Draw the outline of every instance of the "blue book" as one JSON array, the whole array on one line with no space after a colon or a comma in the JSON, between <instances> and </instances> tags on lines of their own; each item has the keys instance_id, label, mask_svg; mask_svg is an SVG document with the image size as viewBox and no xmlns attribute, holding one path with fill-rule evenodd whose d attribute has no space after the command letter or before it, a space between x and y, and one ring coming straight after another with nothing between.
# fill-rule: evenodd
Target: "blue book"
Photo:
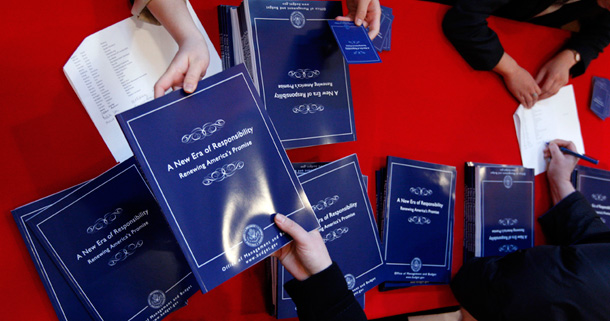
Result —
<instances>
[{"instance_id":1,"label":"blue book","mask_svg":"<svg viewBox=\"0 0 610 321\"><path fill-rule=\"evenodd\" d=\"M27 221L28 227L31 228L91 315L96 320L129 321L160 319L169 313L185 305L188 298L197 291L197 283L143 176L138 169L134 159L130 158L83 185Z\"/></svg>"},{"instance_id":2,"label":"blue book","mask_svg":"<svg viewBox=\"0 0 610 321\"><path fill-rule=\"evenodd\" d=\"M386 269L383 281L407 282L417 284L435 283L440 284L448 283L451 277L456 171L455 167L422 162L389 156L387 160L387 173L384 203L383 224L384 257Z\"/></svg>"},{"instance_id":3,"label":"blue book","mask_svg":"<svg viewBox=\"0 0 610 321\"><path fill-rule=\"evenodd\" d=\"M176 91L153 101L117 115L117 119L184 253L204 293L262 260L289 242L290 238L282 233L273 222L273 213L284 213L309 231L319 227L312 209L244 66L240 65L199 82L196 93L188 95L181 91Z\"/></svg>"},{"instance_id":4,"label":"blue book","mask_svg":"<svg viewBox=\"0 0 610 321\"><path fill-rule=\"evenodd\" d=\"M592 168L578 165L575 169L572 176L573 186L582 193L600 217L603 222L610 227L610 171Z\"/></svg>"},{"instance_id":5,"label":"blue book","mask_svg":"<svg viewBox=\"0 0 610 321\"><path fill-rule=\"evenodd\" d=\"M356 135L348 67L328 25L328 21L342 14L342 4L338 1L302 1L244 0L244 8L248 31L251 56L254 62L252 74L264 104L285 148L293 148L351 141L356 141Z\"/></svg>"},{"instance_id":6,"label":"blue book","mask_svg":"<svg viewBox=\"0 0 610 321\"><path fill-rule=\"evenodd\" d=\"M349 289L353 291L356 298L360 299L365 292L379 284L379 276L383 263L380 241L373 211L367 193L357 156L354 154L338 160L299 175L299 179L308 197L313 202L313 209L321 226L319 230L324 240L332 260L338 264L344 274ZM296 316L294 304L284 289L283 285L293 278L278 262L277 282L278 290L277 314L278 318L292 317Z\"/></svg>"},{"instance_id":7,"label":"blue book","mask_svg":"<svg viewBox=\"0 0 610 321\"><path fill-rule=\"evenodd\" d=\"M367 32L364 26L356 26L354 22L350 21L328 21L330 27L340 48L345 59L348 64L375 63L380 63L381 60L372 44Z\"/></svg>"},{"instance_id":8,"label":"blue book","mask_svg":"<svg viewBox=\"0 0 610 321\"><path fill-rule=\"evenodd\" d=\"M603 78L599 77L593 77L593 90L590 109L600 118L604 121L610 114L610 79Z\"/></svg>"},{"instance_id":9,"label":"blue book","mask_svg":"<svg viewBox=\"0 0 610 321\"><path fill-rule=\"evenodd\" d=\"M464 261L474 257L501 256L522 249L534 247L534 170L517 166L475 163L467 162L465 168L465 185Z\"/></svg>"},{"instance_id":10,"label":"blue book","mask_svg":"<svg viewBox=\"0 0 610 321\"><path fill-rule=\"evenodd\" d=\"M43 210L68 195L79 186L76 186L20 207L11 211L41 279L59 320L66 321L83 321L94 320L71 287L69 283L28 226L26 222L37 215Z\"/></svg>"}]
</instances>

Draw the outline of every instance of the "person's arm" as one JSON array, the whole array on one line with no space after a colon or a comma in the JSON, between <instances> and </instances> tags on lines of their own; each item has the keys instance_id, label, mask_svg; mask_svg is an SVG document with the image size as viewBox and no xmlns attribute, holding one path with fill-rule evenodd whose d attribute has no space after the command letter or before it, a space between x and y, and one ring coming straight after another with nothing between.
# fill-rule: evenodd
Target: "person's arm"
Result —
<instances>
[{"instance_id":1,"label":"person's arm","mask_svg":"<svg viewBox=\"0 0 610 321\"><path fill-rule=\"evenodd\" d=\"M154 92L155 98L163 96L168 89L181 87L188 93L192 93L196 88L198 82L205 75L209 62L209 52L204 37L197 28L189 13L184 0L135 0L132 12L140 17L145 13L144 7L165 27L177 43L179 47L179 49L166 71L157 82L154 87Z\"/></svg>"},{"instance_id":2,"label":"person's arm","mask_svg":"<svg viewBox=\"0 0 610 321\"><path fill-rule=\"evenodd\" d=\"M332 262L320 233L316 230L308 232L292 220L281 214L276 214L274 221L279 228L293 238L293 242L274 253L283 265L295 278L285 284L285 288L297 307L298 316L301 321L355 321L366 320L366 316L347 285L343 275L336 263Z\"/></svg>"},{"instance_id":3,"label":"person's arm","mask_svg":"<svg viewBox=\"0 0 610 321\"><path fill-rule=\"evenodd\" d=\"M357 26L364 25L365 28L369 28L368 34L371 40L375 38L379 33L380 27L381 10L379 0L346 0L348 12L347 16L340 16L335 19L339 21L354 21Z\"/></svg>"},{"instance_id":4,"label":"person's arm","mask_svg":"<svg viewBox=\"0 0 610 321\"><path fill-rule=\"evenodd\" d=\"M573 156L563 154L559 149L559 145L575 151L577 147L571 142L560 140L553 140L544 151L546 157L550 157L547 174L552 199L555 206L538 219L550 244L568 245L596 234L610 232L610 228L605 225L581 193L575 191L570 179L573 170L578 160Z\"/></svg>"},{"instance_id":5,"label":"person's arm","mask_svg":"<svg viewBox=\"0 0 610 321\"><path fill-rule=\"evenodd\" d=\"M605 9L600 9L604 11L592 17L588 17L580 20L580 31L573 34L566 44L565 49L575 50L580 56L580 62L574 65L570 70L570 73L574 78L584 73L590 62L598 56L610 43L610 12Z\"/></svg>"}]
</instances>

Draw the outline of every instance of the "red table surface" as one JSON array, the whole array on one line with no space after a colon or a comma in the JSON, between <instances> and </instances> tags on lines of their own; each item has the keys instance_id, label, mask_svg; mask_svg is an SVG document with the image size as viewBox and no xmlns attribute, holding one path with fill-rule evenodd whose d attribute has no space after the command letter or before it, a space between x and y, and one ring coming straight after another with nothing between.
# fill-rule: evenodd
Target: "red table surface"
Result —
<instances>
[{"instance_id":1,"label":"red table surface","mask_svg":"<svg viewBox=\"0 0 610 321\"><path fill-rule=\"evenodd\" d=\"M2 183L0 189L0 246L3 259L0 276L0 311L2 320L56 320L56 316L9 210L97 176L115 164L114 160L63 73L62 66L85 37L130 15L128 1L20 1L10 0L5 2L1 20L2 68L2 116L0 120L0 139L2 151ZM474 71L465 63L442 34L441 21L447 6L419 1L382 1L383 5L393 8L392 50L381 54L383 64L351 65L350 70L358 140L354 142L292 150L288 152L292 161L330 161L357 152L364 173L372 179L389 155L454 166L458 169L453 268L454 274L462 264L463 218L463 166L466 161L512 164L521 164L512 115L518 105L506 90L501 79L495 73ZM205 295L198 293L190 300L188 306L170 315L166 320L274 320L265 312L264 267L260 263ZM491 17L488 23L499 35L506 50L525 68L533 74L558 50L569 36L569 32ZM600 159L599 168L610 170L610 151L607 147L610 128L589 110L592 76L610 77L610 54L602 54L583 75L570 81L574 86L580 121L587 153ZM366 315L372 318L458 305L448 286L422 286L382 293L374 289L366 293ZM219 48L216 4L238 5L238 0L194 0L193 5L216 47ZM546 178L543 173L536 178L535 212L538 217L551 206ZM375 205L375 185L370 179L369 196ZM545 241L536 225L537 245Z\"/></svg>"}]
</instances>

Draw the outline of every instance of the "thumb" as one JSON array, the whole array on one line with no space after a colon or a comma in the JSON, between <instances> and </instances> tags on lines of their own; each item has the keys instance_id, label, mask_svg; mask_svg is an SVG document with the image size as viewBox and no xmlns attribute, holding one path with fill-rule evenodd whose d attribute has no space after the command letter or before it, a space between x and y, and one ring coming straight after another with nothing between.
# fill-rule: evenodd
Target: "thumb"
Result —
<instances>
[{"instance_id":1,"label":"thumb","mask_svg":"<svg viewBox=\"0 0 610 321\"><path fill-rule=\"evenodd\" d=\"M371 0L359 0L357 8L355 18L354 16L354 21L357 26L361 26L363 23L367 13L369 2Z\"/></svg>"},{"instance_id":2,"label":"thumb","mask_svg":"<svg viewBox=\"0 0 610 321\"><path fill-rule=\"evenodd\" d=\"M279 229L291 236L295 242L300 243L307 243L308 232L295 222L289 218L281 214L277 213L274 218L274 220Z\"/></svg>"}]
</instances>

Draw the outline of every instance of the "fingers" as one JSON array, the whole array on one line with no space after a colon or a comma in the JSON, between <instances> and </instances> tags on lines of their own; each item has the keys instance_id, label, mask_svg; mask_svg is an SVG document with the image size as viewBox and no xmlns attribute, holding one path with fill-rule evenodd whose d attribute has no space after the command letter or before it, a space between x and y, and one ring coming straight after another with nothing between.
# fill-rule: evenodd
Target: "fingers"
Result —
<instances>
[{"instance_id":1,"label":"fingers","mask_svg":"<svg viewBox=\"0 0 610 321\"><path fill-rule=\"evenodd\" d=\"M367 18L371 19L370 20L369 30L368 34L371 40L372 40L379 34L380 28L381 10L380 8L376 8L371 12L372 16Z\"/></svg>"},{"instance_id":2,"label":"fingers","mask_svg":"<svg viewBox=\"0 0 610 321\"><path fill-rule=\"evenodd\" d=\"M334 19L337 21L352 21L353 19L348 16L338 16Z\"/></svg>"},{"instance_id":3,"label":"fingers","mask_svg":"<svg viewBox=\"0 0 610 321\"><path fill-rule=\"evenodd\" d=\"M306 243L309 236L308 232L295 222L289 218L279 213L274 216L274 221L280 230L288 234L293 238L295 242L300 243Z\"/></svg>"},{"instance_id":4,"label":"fingers","mask_svg":"<svg viewBox=\"0 0 610 321\"><path fill-rule=\"evenodd\" d=\"M356 13L354 19L354 21L357 26L362 26L365 21L365 20L367 13L369 4L371 0L359 0L358 3Z\"/></svg>"},{"instance_id":5,"label":"fingers","mask_svg":"<svg viewBox=\"0 0 610 321\"><path fill-rule=\"evenodd\" d=\"M205 72L207 69L209 62L201 62L199 63L190 65L184 78L184 85L183 87L186 93L193 93L197 86L197 84L205 74Z\"/></svg>"},{"instance_id":6,"label":"fingers","mask_svg":"<svg viewBox=\"0 0 610 321\"><path fill-rule=\"evenodd\" d=\"M174 83L173 76L174 72L171 69L171 65L159 79L154 86L154 98L158 98L164 95L167 90L172 87Z\"/></svg>"}]
</instances>

